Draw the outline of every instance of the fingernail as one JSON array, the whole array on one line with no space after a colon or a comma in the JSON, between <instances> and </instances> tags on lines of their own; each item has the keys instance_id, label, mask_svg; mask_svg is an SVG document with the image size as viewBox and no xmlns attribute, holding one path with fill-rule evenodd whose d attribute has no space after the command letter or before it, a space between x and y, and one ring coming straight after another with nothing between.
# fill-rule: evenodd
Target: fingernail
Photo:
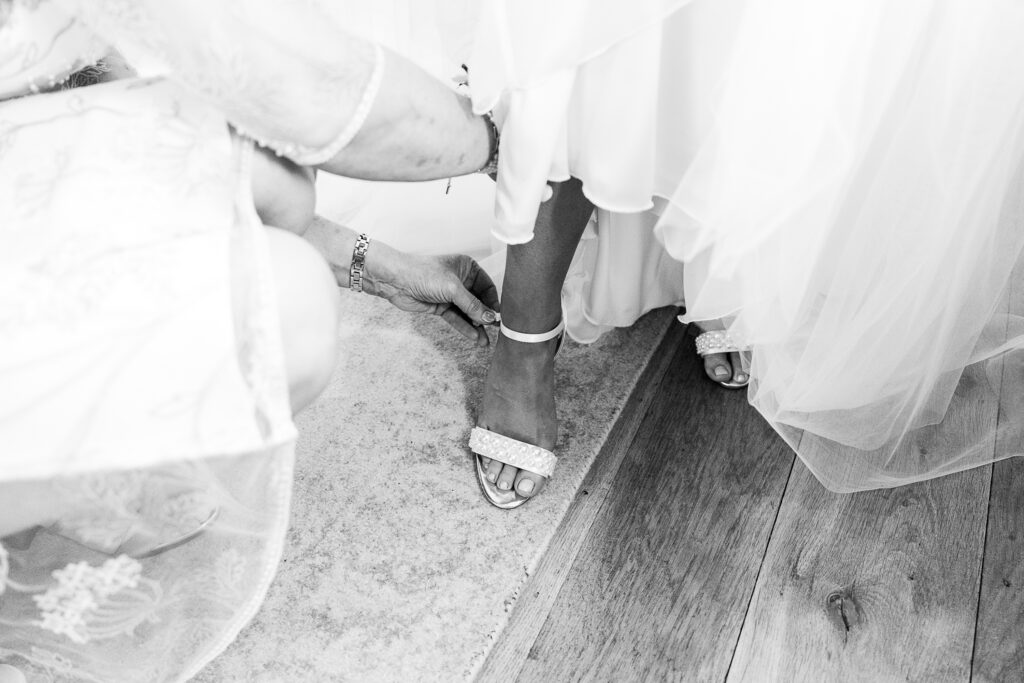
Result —
<instances>
[{"instance_id":1,"label":"fingernail","mask_svg":"<svg viewBox=\"0 0 1024 683\"><path fill-rule=\"evenodd\" d=\"M507 490L511 487L510 486L509 482L503 480L503 481L499 482L498 484L498 488L502 490Z\"/></svg>"},{"instance_id":2,"label":"fingernail","mask_svg":"<svg viewBox=\"0 0 1024 683\"><path fill-rule=\"evenodd\" d=\"M724 377L730 373L724 366L718 366L714 368L714 373L716 377Z\"/></svg>"},{"instance_id":3,"label":"fingernail","mask_svg":"<svg viewBox=\"0 0 1024 683\"><path fill-rule=\"evenodd\" d=\"M481 317L484 322L489 324L495 322L496 318L494 312L490 310L485 310Z\"/></svg>"},{"instance_id":4,"label":"fingernail","mask_svg":"<svg viewBox=\"0 0 1024 683\"><path fill-rule=\"evenodd\" d=\"M518 484L518 489L523 495L528 494L532 492L534 488L534 482L529 479L524 479Z\"/></svg>"}]
</instances>

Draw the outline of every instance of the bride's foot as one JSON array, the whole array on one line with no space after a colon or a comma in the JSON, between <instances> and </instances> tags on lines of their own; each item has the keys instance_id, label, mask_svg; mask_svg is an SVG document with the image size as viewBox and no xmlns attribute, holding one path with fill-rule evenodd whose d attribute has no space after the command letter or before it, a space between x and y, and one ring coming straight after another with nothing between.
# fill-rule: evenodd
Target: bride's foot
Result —
<instances>
[{"instance_id":1,"label":"bride's foot","mask_svg":"<svg viewBox=\"0 0 1024 683\"><path fill-rule=\"evenodd\" d=\"M536 343L526 343L510 339L500 333L486 382L478 426L519 441L552 451L557 440L557 423L554 394L554 358L559 342L558 338ZM485 477L501 491L513 490L525 498L535 496L543 489L546 479L541 475L481 456Z\"/></svg>"},{"instance_id":2,"label":"bride's foot","mask_svg":"<svg viewBox=\"0 0 1024 683\"><path fill-rule=\"evenodd\" d=\"M714 381L721 383L727 383L746 384L748 380L748 373L744 370L742 360L738 351L728 353L714 353L703 357L705 371L708 377Z\"/></svg>"},{"instance_id":3,"label":"bride's foot","mask_svg":"<svg viewBox=\"0 0 1024 683\"><path fill-rule=\"evenodd\" d=\"M697 353L702 356L705 372L710 379L729 388L739 388L745 386L749 381L749 368L744 359L742 352L735 350L736 346L725 332L717 331L708 331L698 335L696 341Z\"/></svg>"}]
</instances>

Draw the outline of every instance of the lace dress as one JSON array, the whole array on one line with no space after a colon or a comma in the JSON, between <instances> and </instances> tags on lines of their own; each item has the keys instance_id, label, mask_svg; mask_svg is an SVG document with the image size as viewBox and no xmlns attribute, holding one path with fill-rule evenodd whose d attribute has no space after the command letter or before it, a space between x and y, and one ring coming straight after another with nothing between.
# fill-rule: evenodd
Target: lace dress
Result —
<instances>
[{"instance_id":1,"label":"lace dress","mask_svg":"<svg viewBox=\"0 0 1024 683\"><path fill-rule=\"evenodd\" d=\"M41 507L46 527L0 538L0 663L17 668L31 681L165 681L187 679L225 648L257 610L276 568L287 527L294 441L265 236L248 193L252 135L301 163L332 157L355 134L373 100L382 67L379 49L349 36L309 2L234 3L0 0L0 444L0 508L7 519L24 507ZM61 91L64 78L102 56L113 46L127 56L167 66L171 79L138 79ZM304 43L323 35L316 48Z\"/></svg>"}]
</instances>

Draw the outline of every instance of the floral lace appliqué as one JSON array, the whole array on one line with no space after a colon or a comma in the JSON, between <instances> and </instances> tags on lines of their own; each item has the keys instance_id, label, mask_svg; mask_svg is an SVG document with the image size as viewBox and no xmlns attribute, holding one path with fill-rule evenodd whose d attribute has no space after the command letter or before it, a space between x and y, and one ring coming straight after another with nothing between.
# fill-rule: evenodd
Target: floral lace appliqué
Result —
<instances>
[{"instance_id":1,"label":"floral lace appliqu\u00e9","mask_svg":"<svg viewBox=\"0 0 1024 683\"><path fill-rule=\"evenodd\" d=\"M43 618L35 624L42 628L67 637L75 643L84 644L96 639L132 633L137 625L146 619L149 610L139 608L145 605L153 605L156 601L139 589L143 584L141 563L123 554L96 567L84 562L73 563L52 573L58 584L41 595L32 596Z\"/></svg>"}]
</instances>

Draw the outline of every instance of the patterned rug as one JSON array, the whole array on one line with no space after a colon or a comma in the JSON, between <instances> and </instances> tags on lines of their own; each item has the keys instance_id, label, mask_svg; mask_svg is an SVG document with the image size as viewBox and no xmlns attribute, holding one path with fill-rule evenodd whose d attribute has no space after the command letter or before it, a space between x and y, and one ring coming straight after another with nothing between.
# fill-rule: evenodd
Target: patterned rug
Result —
<instances>
[{"instance_id":1,"label":"patterned rug","mask_svg":"<svg viewBox=\"0 0 1024 683\"><path fill-rule=\"evenodd\" d=\"M469 346L438 319L402 314L380 300L344 293L343 355L329 389L298 421L300 435L292 524L279 573L259 614L228 651L202 672L203 681L448 681L471 678L503 628L525 581L539 560L648 359L672 319L673 309L656 310L630 329L615 331L588 347L567 342L558 359L557 376L560 417L559 467L544 493L523 508L509 512L490 507L478 492L467 442L487 367L490 351Z\"/></svg>"}]
</instances>

